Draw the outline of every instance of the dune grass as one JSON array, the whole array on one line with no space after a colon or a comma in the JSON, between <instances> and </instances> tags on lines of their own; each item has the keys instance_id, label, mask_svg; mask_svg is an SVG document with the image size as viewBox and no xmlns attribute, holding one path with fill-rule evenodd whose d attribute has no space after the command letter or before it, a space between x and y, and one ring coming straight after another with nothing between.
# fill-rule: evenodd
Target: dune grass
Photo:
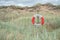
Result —
<instances>
[{"instance_id":1,"label":"dune grass","mask_svg":"<svg viewBox=\"0 0 60 40\"><path fill-rule=\"evenodd\" d=\"M37 28L35 27L37 26L32 25L31 20L31 18L33 14L30 15L25 16L27 15L23 16L22 16L14 20L13 20L6 22L0 21L0 40L56 40L60 40L60 35L59 37L60 33L59 31L60 29L60 16L51 14L40 14L44 16L45 20L45 24L44 25ZM36 36L37 33L38 31L38 39L37 38L37 34Z\"/></svg>"}]
</instances>

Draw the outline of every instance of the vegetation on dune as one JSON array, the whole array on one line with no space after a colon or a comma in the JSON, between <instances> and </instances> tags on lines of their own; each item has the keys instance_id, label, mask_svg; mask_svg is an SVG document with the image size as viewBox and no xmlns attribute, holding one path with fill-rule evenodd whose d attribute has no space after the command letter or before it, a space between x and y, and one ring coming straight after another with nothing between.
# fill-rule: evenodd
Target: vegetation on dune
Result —
<instances>
[{"instance_id":1,"label":"vegetation on dune","mask_svg":"<svg viewBox=\"0 0 60 40\"><path fill-rule=\"evenodd\" d=\"M31 40L34 40L34 39L37 40L37 38L36 38L36 30L35 29L36 29L35 26L32 25L31 23L31 16L29 17L29 15L27 16L28 18L26 18L26 15L24 17L22 16L22 20L21 17L16 20L12 21L9 22L8 20L7 22L0 21L0 40L30 40L31 39ZM59 38L60 38L59 36L60 34L59 34L59 30L58 29L60 29L60 19L59 16L56 15L52 15L52 14L41 14L41 15L46 15L46 16L44 16L45 17L45 24L42 26L42 29L43 31L42 31L43 33L41 33L41 29L40 28L38 29L39 31L38 33L39 33L39 39L38 40L42 40L43 39L43 40L60 40ZM49 28L46 29L46 27L49 27ZM50 29L50 27L52 28ZM50 30L51 30L51 31ZM50 32L49 31L50 31ZM56 33L57 32L57 33Z\"/></svg>"},{"instance_id":2,"label":"vegetation on dune","mask_svg":"<svg viewBox=\"0 0 60 40\"><path fill-rule=\"evenodd\" d=\"M26 12L29 11L29 9L31 9L32 8L33 10L38 7L37 6L34 6L34 7L26 7L26 8L21 8L21 7L14 7L14 6L9 6L9 7L7 6L7 7L0 7L0 40L37 40L37 35L36 35L37 30L38 30L38 35L39 35L38 40L60 40L60 31L59 30L60 30L60 14L59 14L60 12L59 13L58 12L54 14L52 11L49 10L48 11L46 9L42 11L41 9L39 14L43 15L45 19L45 24L43 26L41 26L38 29L36 29L36 27L34 25L32 25L32 23L31 23L31 18L34 14L37 14L33 11L32 12ZM52 4L49 4L51 8ZM57 9L59 9L60 10L59 8L60 6L57 7ZM45 5L48 5L48 4L45 4ZM41 5L41 4L38 4ZM46 7L46 6L43 6ZM34 8L34 7L36 7ZM28 8L26 9L26 8ZM26 10L28 10L26 11ZM23 9L23 10L22 10ZM57 13L58 13L58 14Z\"/></svg>"},{"instance_id":3,"label":"vegetation on dune","mask_svg":"<svg viewBox=\"0 0 60 40\"><path fill-rule=\"evenodd\" d=\"M57 4L56 9L60 9L60 5L58 5Z\"/></svg>"}]
</instances>

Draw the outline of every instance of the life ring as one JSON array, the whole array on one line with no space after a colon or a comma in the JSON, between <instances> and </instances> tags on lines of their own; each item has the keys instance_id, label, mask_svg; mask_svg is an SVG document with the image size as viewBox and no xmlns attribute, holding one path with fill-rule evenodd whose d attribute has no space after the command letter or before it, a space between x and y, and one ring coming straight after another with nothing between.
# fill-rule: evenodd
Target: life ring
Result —
<instances>
[{"instance_id":1,"label":"life ring","mask_svg":"<svg viewBox=\"0 0 60 40\"><path fill-rule=\"evenodd\" d=\"M32 24L35 25L43 25L44 23L44 17L38 14L37 14L33 16L32 19ZM35 20L38 15L40 22L38 23L35 22Z\"/></svg>"}]
</instances>

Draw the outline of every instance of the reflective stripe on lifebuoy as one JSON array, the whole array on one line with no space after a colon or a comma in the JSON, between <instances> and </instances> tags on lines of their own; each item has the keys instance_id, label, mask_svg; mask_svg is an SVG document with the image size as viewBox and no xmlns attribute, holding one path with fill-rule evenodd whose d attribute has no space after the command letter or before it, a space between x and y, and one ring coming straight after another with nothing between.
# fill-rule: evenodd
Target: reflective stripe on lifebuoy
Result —
<instances>
[{"instance_id":1,"label":"reflective stripe on lifebuoy","mask_svg":"<svg viewBox=\"0 0 60 40\"><path fill-rule=\"evenodd\" d=\"M43 25L44 23L44 17L43 16L39 16L39 17L41 21L39 24L36 25ZM35 21L36 16L33 16L32 19L32 24L35 25L36 24Z\"/></svg>"}]
</instances>

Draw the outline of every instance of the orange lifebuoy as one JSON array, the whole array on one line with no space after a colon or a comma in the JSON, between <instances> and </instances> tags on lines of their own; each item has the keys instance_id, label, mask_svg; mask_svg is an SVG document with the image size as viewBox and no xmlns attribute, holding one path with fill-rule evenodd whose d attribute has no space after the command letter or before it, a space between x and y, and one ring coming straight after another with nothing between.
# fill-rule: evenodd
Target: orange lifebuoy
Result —
<instances>
[{"instance_id":1,"label":"orange lifebuoy","mask_svg":"<svg viewBox=\"0 0 60 40\"><path fill-rule=\"evenodd\" d=\"M35 22L35 17L32 17L32 24L36 23Z\"/></svg>"},{"instance_id":2,"label":"orange lifebuoy","mask_svg":"<svg viewBox=\"0 0 60 40\"><path fill-rule=\"evenodd\" d=\"M39 16L39 17L41 21L39 24L40 25L43 25L44 23L44 17L43 16ZM35 20L36 16L33 16L32 19L32 23L33 25L37 24L38 25L36 22L35 24Z\"/></svg>"},{"instance_id":3,"label":"orange lifebuoy","mask_svg":"<svg viewBox=\"0 0 60 40\"><path fill-rule=\"evenodd\" d=\"M44 23L44 17L42 15L41 20L41 25L45 24Z\"/></svg>"}]
</instances>

